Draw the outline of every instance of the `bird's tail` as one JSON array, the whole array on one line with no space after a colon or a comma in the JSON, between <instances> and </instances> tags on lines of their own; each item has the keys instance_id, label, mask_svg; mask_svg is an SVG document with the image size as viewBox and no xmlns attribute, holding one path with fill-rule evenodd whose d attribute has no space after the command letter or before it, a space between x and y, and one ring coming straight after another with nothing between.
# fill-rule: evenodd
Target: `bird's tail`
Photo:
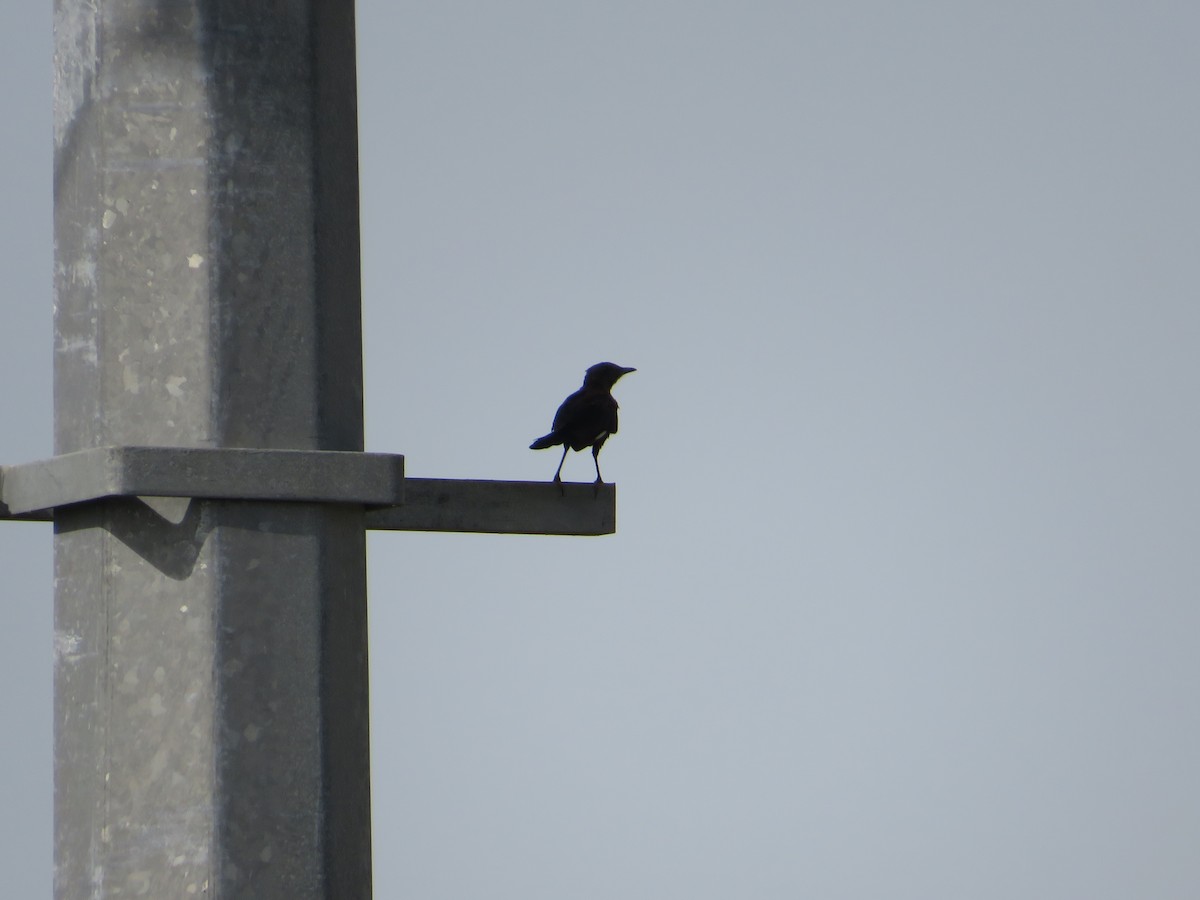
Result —
<instances>
[{"instance_id":1,"label":"bird's tail","mask_svg":"<svg viewBox=\"0 0 1200 900\"><path fill-rule=\"evenodd\" d=\"M550 433L537 439L530 445L530 449L538 450L548 448L557 444L561 444L563 439L554 432Z\"/></svg>"}]
</instances>

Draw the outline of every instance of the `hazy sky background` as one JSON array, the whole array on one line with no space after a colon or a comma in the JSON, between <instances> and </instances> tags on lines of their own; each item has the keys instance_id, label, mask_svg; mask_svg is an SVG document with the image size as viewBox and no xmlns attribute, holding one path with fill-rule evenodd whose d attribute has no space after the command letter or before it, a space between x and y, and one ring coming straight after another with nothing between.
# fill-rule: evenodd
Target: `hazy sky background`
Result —
<instances>
[{"instance_id":1,"label":"hazy sky background","mask_svg":"<svg viewBox=\"0 0 1200 900\"><path fill-rule=\"evenodd\" d=\"M363 2L358 3L368 449L406 453L412 476L549 479L559 454L526 450L591 363L607 358L640 369L617 385L622 427L601 455L606 478L619 482L618 534L595 539L377 533L370 539L375 872L379 900L693 898L1194 900L1200 893L1200 424L1195 397L1200 380L1200 7L1193 2L792 2ZM0 67L8 125L0 154L0 238L6 272L0 462L31 460L51 453L50 3L6 3L0 11ZM51 857L51 540L49 526L0 523L4 602L0 846L8 897L49 896ZM590 481L590 457L572 454L566 477Z\"/></svg>"}]
</instances>

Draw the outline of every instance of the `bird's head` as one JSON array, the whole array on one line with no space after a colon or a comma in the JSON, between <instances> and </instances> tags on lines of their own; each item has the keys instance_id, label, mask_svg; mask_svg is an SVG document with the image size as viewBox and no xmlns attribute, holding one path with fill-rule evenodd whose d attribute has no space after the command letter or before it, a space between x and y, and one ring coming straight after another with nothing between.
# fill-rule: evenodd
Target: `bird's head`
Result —
<instances>
[{"instance_id":1,"label":"bird's head","mask_svg":"<svg viewBox=\"0 0 1200 900\"><path fill-rule=\"evenodd\" d=\"M584 387L595 387L610 388L624 375L637 370L631 367L623 367L611 362L600 362L588 368L585 374Z\"/></svg>"}]
</instances>

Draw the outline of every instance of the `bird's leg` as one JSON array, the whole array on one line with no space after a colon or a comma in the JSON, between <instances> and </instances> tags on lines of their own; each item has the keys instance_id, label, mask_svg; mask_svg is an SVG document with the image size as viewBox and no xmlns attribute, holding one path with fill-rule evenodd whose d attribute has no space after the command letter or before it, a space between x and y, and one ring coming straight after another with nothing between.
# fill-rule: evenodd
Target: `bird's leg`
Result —
<instances>
[{"instance_id":1,"label":"bird's leg","mask_svg":"<svg viewBox=\"0 0 1200 900\"><path fill-rule=\"evenodd\" d=\"M595 444L592 449L592 453L596 470L597 477L594 483L594 497L598 496L599 488L603 482L598 462L598 455L600 450L601 444Z\"/></svg>"},{"instance_id":2,"label":"bird's leg","mask_svg":"<svg viewBox=\"0 0 1200 900\"><path fill-rule=\"evenodd\" d=\"M565 460L565 458L569 449L569 445L565 443L563 453L553 479L553 483L558 483L560 487L560 491L565 497L565 489L562 484L561 475L561 470Z\"/></svg>"}]
</instances>

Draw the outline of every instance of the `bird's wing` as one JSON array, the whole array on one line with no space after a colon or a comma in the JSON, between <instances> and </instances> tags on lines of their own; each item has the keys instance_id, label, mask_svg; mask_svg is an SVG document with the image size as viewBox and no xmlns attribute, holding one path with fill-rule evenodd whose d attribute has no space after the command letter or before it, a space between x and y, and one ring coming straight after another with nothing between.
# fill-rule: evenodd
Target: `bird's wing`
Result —
<instances>
[{"instance_id":1,"label":"bird's wing","mask_svg":"<svg viewBox=\"0 0 1200 900\"><path fill-rule=\"evenodd\" d=\"M612 433L616 431L617 419L616 402L607 391L582 389L567 398L558 409L554 419L553 430L563 436L565 442L578 450L592 443L603 433Z\"/></svg>"},{"instance_id":2,"label":"bird's wing","mask_svg":"<svg viewBox=\"0 0 1200 900\"><path fill-rule=\"evenodd\" d=\"M555 414L551 430L558 431L570 428L572 424L584 416L591 403L590 395L594 393L585 389L581 389L567 397L560 405Z\"/></svg>"}]
</instances>

